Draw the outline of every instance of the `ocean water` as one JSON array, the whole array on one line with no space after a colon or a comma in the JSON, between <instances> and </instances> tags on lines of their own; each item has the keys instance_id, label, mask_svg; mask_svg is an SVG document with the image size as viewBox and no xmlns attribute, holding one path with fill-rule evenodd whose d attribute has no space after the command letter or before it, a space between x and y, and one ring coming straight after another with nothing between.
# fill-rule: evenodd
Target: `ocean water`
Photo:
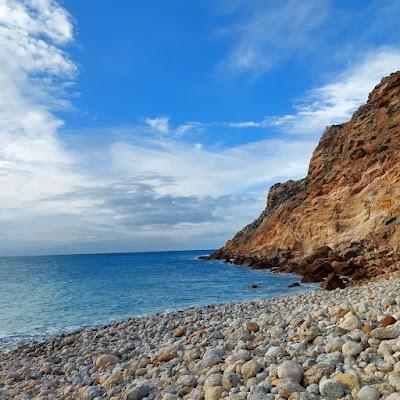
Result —
<instances>
[{"instance_id":1,"label":"ocean water","mask_svg":"<svg viewBox=\"0 0 400 400\"><path fill-rule=\"evenodd\" d=\"M312 284L289 289L287 285L299 281L297 276L282 274L273 274L267 271L257 270L225 264L217 261L207 261L197 260L199 255L206 254L210 251L187 251L181 252L107 254L0 258L0 348L6 349L31 340L41 340L62 333L85 327L108 323L129 317L145 315L185 308L192 306L274 297L285 294L293 294L312 289ZM259 285L257 289L249 288L252 283Z\"/></svg>"}]
</instances>

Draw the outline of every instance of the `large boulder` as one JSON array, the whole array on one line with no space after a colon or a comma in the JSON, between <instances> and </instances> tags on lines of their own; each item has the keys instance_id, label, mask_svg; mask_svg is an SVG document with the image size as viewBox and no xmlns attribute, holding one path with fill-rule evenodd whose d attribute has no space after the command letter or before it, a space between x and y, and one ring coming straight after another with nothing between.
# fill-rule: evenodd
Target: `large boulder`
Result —
<instances>
[{"instance_id":1,"label":"large boulder","mask_svg":"<svg viewBox=\"0 0 400 400\"><path fill-rule=\"evenodd\" d=\"M328 276L322 284L321 282L321 288L325 289L326 290L334 290L339 288L342 289L346 286L343 280L337 275L333 273L329 275Z\"/></svg>"}]
</instances>

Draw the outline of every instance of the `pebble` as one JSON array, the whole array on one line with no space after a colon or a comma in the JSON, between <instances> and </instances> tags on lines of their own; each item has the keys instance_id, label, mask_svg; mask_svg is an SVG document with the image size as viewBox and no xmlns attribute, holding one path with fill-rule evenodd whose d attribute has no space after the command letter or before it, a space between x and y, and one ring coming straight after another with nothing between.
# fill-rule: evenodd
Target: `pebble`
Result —
<instances>
[{"instance_id":1,"label":"pebble","mask_svg":"<svg viewBox=\"0 0 400 400\"><path fill-rule=\"evenodd\" d=\"M338 381L334 379L325 379L320 382L319 386L319 390L322 396L328 400L341 398L344 394L344 388L342 384Z\"/></svg>"},{"instance_id":2,"label":"pebble","mask_svg":"<svg viewBox=\"0 0 400 400\"><path fill-rule=\"evenodd\" d=\"M357 394L357 399L360 400L378 400L380 396L378 391L376 388L367 385L367 386L362 387Z\"/></svg>"}]
</instances>

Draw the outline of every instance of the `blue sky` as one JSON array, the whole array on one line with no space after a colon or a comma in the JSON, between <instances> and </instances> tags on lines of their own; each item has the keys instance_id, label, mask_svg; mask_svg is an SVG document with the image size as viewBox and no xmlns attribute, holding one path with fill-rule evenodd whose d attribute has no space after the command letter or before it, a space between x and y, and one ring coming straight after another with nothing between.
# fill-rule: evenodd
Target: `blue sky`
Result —
<instances>
[{"instance_id":1,"label":"blue sky","mask_svg":"<svg viewBox=\"0 0 400 400\"><path fill-rule=\"evenodd\" d=\"M2 0L0 4L0 85L3 95L0 101L0 188L0 255L214 248L220 246L237 230L254 219L264 207L267 189L272 183L304 177L310 156L325 126L347 120L381 78L400 68L400 0L336 1L195 0L106 1Z\"/></svg>"}]
</instances>

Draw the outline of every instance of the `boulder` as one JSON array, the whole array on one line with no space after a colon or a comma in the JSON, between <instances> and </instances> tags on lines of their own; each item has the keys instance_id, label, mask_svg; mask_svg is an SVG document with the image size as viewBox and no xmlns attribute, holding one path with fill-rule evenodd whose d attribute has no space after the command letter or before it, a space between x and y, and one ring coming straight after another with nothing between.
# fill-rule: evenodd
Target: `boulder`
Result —
<instances>
[{"instance_id":1,"label":"boulder","mask_svg":"<svg viewBox=\"0 0 400 400\"><path fill-rule=\"evenodd\" d=\"M326 290L334 290L339 288L342 289L346 286L343 280L337 275L333 273L328 275L326 279L321 284L321 288L325 289Z\"/></svg>"}]
</instances>

